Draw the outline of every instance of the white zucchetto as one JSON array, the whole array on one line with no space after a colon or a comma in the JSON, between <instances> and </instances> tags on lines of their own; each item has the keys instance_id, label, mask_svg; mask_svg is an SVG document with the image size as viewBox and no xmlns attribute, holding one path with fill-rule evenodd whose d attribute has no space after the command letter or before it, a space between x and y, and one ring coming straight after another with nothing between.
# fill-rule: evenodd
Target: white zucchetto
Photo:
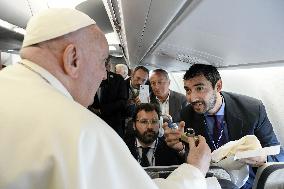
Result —
<instances>
[{"instance_id":1,"label":"white zucchetto","mask_svg":"<svg viewBox=\"0 0 284 189\"><path fill-rule=\"evenodd\" d=\"M23 43L22 47L25 47L42 42L59 37L64 35L78 30L85 27L97 23L86 14L74 9L62 8L52 8L43 11L37 14L30 19L27 25Z\"/></svg>"}]
</instances>

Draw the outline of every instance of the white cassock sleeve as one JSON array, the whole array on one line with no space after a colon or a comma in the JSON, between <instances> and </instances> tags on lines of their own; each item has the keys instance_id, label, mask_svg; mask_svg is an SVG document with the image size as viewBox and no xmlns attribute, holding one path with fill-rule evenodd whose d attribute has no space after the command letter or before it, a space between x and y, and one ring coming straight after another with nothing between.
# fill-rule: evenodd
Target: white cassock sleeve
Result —
<instances>
[{"instance_id":1,"label":"white cassock sleeve","mask_svg":"<svg viewBox=\"0 0 284 189\"><path fill-rule=\"evenodd\" d=\"M205 178L201 171L195 167L189 164L183 164L181 165L174 171L165 179L154 179L155 182L159 188L166 189L173 189L171 188L180 189L186 188L191 189L206 189L207 187Z\"/></svg>"}]
</instances>

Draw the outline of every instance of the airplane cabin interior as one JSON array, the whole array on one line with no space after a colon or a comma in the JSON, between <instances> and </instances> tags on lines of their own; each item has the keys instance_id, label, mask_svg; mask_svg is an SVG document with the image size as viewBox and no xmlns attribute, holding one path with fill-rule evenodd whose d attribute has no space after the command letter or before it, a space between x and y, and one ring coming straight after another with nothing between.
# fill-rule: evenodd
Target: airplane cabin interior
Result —
<instances>
[{"instance_id":1,"label":"airplane cabin interior","mask_svg":"<svg viewBox=\"0 0 284 189\"><path fill-rule=\"evenodd\" d=\"M181 0L177 1L171 0L72 0L65 1L51 0L0 0L0 51L1 63L7 66L17 63L27 22L30 17L42 10L53 7L71 7L86 13L97 22L106 35L109 45L109 52L115 59L111 62L127 64L131 69L140 64L150 69L161 68L168 71L171 79L170 89L186 94L183 85L183 76L185 72L192 64L197 63L211 64L217 67L220 71L223 82L223 90L251 96L262 100L277 136L281 143L284 143L284 34L284 0L269 1L265 0L240 0L236 1L230 0Z\"/></svg>"}]
</instances>

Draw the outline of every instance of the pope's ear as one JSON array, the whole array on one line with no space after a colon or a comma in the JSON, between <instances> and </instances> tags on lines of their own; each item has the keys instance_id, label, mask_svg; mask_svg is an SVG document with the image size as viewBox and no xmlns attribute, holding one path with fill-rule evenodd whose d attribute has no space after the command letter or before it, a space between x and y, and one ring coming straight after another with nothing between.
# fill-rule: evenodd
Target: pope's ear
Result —
<instances>
[{"instance_id":1,"label":"pope's ear","mask_svg":"<svg viewBox=\"0 0 284 189\"><path fill-rule=\"evenodd\" d=\"M78 55L78 51L75 45L73 44L69 44L65 49L63 55L63 64L64 70L68 76L69 75L72 78L77 78L79 74L79 66Z\"/></svg>"}]
</instances>

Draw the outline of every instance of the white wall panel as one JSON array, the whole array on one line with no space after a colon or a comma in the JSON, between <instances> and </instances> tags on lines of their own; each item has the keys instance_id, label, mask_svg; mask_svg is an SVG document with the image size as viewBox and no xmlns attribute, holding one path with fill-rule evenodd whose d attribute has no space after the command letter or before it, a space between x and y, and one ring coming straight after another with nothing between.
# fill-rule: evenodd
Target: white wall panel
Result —
<instances>
[{"instance_id":1,"label":"white wall panel","mask_svg":"<svg viewBox=\"0 0 284 189\"><path fill-rule=\"evenodd\" d=\"M223 81L223 89L226 91L230 91L238 93L243 94L257 98L263 101L270 120L278 137L282 144L284 144L284 82L284 63L274 67L250 68L246 69L222 70L220 71Z\"/></svg>"}]
</instances>

